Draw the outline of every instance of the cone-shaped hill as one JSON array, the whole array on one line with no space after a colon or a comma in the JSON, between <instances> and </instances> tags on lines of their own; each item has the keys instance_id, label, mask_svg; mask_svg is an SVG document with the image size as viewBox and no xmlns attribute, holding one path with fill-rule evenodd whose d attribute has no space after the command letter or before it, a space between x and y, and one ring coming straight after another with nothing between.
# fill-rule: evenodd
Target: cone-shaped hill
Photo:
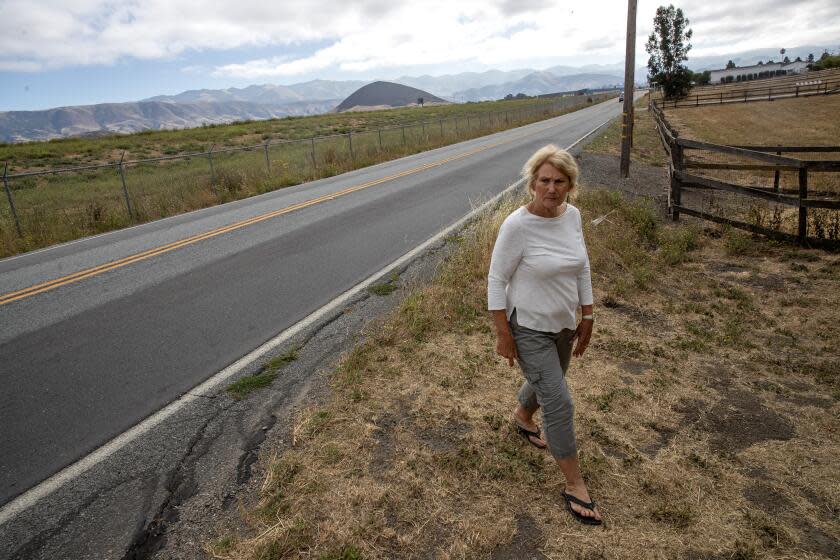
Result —
<instances>
[{"instance_id":1,"label":"cone-shaped hill","mask_svg":"<svg viewBox=\"0 0 840 560\"><path fill-rule=\"evenodd\" d=\"M336 112L340 112L352 110L368 110L418 105L418 99L423 97L423 104L440 104L448 102L425 91L415 88L391 82L377 81L362 87L350 95L336 107Z\"/></svg>"}]
</instances>

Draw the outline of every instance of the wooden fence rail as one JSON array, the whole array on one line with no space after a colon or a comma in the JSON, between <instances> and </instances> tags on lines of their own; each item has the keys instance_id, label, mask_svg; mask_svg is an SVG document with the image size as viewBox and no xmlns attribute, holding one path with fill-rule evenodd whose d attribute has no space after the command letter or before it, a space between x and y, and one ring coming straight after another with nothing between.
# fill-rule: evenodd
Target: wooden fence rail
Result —
<instances>
[{"instance_id":1,"label":"wooden fence rail","mask_svg":"<svg viewBox=\"0 0 840 560\"><path fill-rule=\"evenodd\" d=\"M840 159L825 160L804 159L781 154L802 153L840 153L840 146L744 146L722 145L681 138L676 130L668 122L659 104L652 102L650 107L662 145L669 156L670 187L668 205L673 220L678 222L681 213L765 235L793 240L799 243L821 244L825 241L807 237L808 208L840 210L840 196L835 189L822 193L809 192L809 174L831 172L840 174ZM793 235L779 230L740 221L687 207L682 202L682 192L693 189L722 191L798 208L797 235ZM698 175L690 171L704 169L730 171L775 171L773 187L746 186ZM722 154L755 161L757 163L712 163L692 161L686 158L686 152L691 150ZM792 171L798 174L798 184L796 189L779 189L779 171Z\"/></svg>"}]
</instances>

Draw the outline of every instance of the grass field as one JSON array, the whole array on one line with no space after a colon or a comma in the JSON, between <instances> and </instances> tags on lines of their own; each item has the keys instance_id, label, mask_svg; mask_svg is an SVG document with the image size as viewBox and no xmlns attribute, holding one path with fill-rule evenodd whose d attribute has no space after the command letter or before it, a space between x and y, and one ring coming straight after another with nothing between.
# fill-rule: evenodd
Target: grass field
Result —
<instances>
[{"instance_id":1,"label":"grass field","mask_svg":"<svg viewBox=\"0 0 840 560\"><path fill-rule=\"evenodd\" d=\"M573 361L569 380L576 404L576 421L583 471L607 521L604 529L578 525L562 508L562 477L548 454L534 449L514 433L510 419L521 374L495 356L492 324L485 309L487 264L498 224L522 199L511 201L452 242L459 244L430 286L402 292L402 303L333 373L329 401L301 413L293 428L294 448L263 463L265 478L260 502L243 510L251 529L249 535L222 533L207 548L216 558L255 559L304 558L605 558L833 558L840 554L840 488L837 484L836 459L840 446L837 419L840 407L839 257L756 241L735 231L664 226L646 206L625 202L612 192L584 192L576 201L587 220L615 209L608 222L584 228L592 262L598 316L592 347L584 358Z\"/></svg>"},{"instance_id":2,"label":"grass field","mask_svg":"<svg viewBox=\"0 0 840 560\"><path fill-rule=\"evenodd\" d=\"M13 179L9 182L24 236L18 236L8 202L0 202L0 253L1 257L221 203L336 174L565 113L615 95L603 94L591 97L575 96L553 99L532 99L328 115L254 122L167 132L152 132L92 139L70 139L39 143L0 146L0 157L11 163L10 173L53 167L118 161L123 150L127 150L126 160L206 150L214 143L216 153L175 160L132 164L124 166L125 188L133 210L129 215L120 173L112 168ZM268 141L290 141L248 151L225 152L225 147L246 146ZM333 135L315 139L311 137L324 134ZM375 130L383 126L393 127L386 130Z\"/></svg>"},{"instance_id":3,"label":"grass field","mask_svg":"<svg viewBox=\"0 0 840 560\"><path fill-rule=\"evenodd\" d=\"M714 143L732 145L840 145L840 95L808 98L779 99L774 101L710 106L698 108L669 109L665 111L668 121L685 137Z\"/></svg>"}]
</instances>

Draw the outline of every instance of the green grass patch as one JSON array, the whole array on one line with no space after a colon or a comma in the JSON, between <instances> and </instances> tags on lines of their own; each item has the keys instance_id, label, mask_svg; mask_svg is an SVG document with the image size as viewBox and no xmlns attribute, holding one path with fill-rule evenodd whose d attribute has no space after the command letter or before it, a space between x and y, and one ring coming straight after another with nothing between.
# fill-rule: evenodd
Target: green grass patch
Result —
<instances>
[{"instance_id":1,"label":"green grass patch","mask_svg":"<svg viewBox=\"0 0 840 560\"><path fill-rule=\"evenodd\" d=\"M253 375L248 375L241 378L227 387L226 391L236 400L240 400L244 398L253 391L266 387L273 382L277 375L277 371L264 371Z\"/></svg>"},{"instance_id":2,"label":"green grass patch","mask_svg":"<svg viewBox=\"0 0 840 560\"><path fill-rule=\"evenodd\" d=\"M266 363L261 371L255 374L245 376L236 381L228 386L226 390L234 399L241 400L253 391L269 386L277 376L280 369L287 364L296 360L298 356L296 348L293 348L280 355L273 358Z\"/></svg>"},{"instance_id":3,"label":"green grass patch","mask_svg":"<svg viewBox=\"0 0 840 560\"><path fill-rule=\"evenodd\" d=\"M265 366L265 369L269 371L275 371L292 362L298 358L298 352L296 348L291 348L284 353L269 360Z\"/></svg>"}]
</instances>

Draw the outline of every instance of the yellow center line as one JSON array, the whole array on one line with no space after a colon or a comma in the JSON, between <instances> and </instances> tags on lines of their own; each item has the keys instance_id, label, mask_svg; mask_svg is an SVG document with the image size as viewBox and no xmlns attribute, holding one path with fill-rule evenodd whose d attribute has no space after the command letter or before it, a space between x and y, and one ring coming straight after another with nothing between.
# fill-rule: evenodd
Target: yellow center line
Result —
<instances>
[{"instance_id":1,"label":"yellow center line","mask_svg":"<svg viewBox=\"0 0 840 560\"><path fill-rule=\"evenodd\" d=\"M144 260L232 231L288 213L350 194L377 185L420 172L471 156L486 150L550 128L553 124L497 142L483 145L473 150L361 184L250 218L212 230L100 265L4 294L0 298L0 306L32 296Z\"/></svg>"}]
</instances>

